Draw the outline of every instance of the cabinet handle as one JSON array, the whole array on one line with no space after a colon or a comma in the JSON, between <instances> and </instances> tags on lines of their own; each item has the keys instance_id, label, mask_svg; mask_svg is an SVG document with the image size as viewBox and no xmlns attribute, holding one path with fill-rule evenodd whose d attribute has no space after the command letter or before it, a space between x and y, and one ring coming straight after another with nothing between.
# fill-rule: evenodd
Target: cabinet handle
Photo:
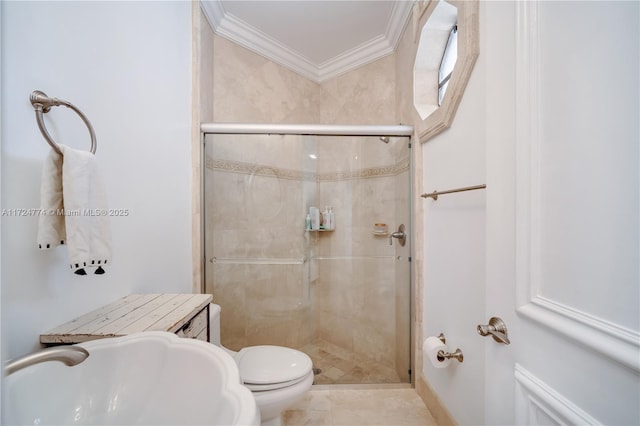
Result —
<instances>
[{"instance_id":1,"label":"cabinet handle","mask_svg":"<svg viewBox=\"0 0 640 426\"><path fill-rule=\"evenodd\" d=\"M185 323L181 328L180 330L184 332L188 329L189 329L191 325L192 319L191 319Z\"/></svg>"}]
</instances>

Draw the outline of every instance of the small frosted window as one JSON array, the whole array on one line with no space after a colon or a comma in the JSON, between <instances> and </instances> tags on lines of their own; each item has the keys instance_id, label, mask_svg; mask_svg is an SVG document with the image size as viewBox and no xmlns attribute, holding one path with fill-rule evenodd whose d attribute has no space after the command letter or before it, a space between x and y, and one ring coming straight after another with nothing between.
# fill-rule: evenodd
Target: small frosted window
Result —
<instances>
[{"instance_id":1,"label":"small frosted window","mask_svg":"<svg viewBox=\"0 0 640 426\"><path fill-rule=\"evenodd\" d=\"M438 76L438 105L441 105L456 62L457 56L457 25L454 25L450 32L439 69Z\"/></svg>"},{"instance_id":2,"label":"small frosted window","mask_svg":"<svg viewBox=\"0 0 640 426\"><path fill-rule=\"evenodd\" d=\"M418 12L424 12L414 26L415 36L419 36L413 72L413 101L414 107L424 126L420 134L420 141L425 142L451 125L478 55L478 15L479 6L477 1L455 1L455 6L444 0L417 0ZM461 31L460 37L457 30Z\"/></svg>"}]
</instances>

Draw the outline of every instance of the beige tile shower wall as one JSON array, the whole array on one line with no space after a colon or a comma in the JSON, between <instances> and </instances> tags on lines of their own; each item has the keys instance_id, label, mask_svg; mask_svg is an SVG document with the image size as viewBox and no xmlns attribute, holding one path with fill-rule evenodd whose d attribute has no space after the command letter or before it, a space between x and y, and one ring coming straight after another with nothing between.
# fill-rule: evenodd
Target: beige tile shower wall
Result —
<instances>
[{"instance_id":1,"label":"beige tile shower wall","mask_svg":"<svg viewBox=\"0 0 640 426\"><path fill-rule=\"evenodd\" d=\"M393 368L395 363L395 337L394 304L389 302L395 298L394 273L394 262L393 258L381 259L362 258L355 260L346 259L324 260L320 261L321 277L315 289L318 320L318 334L319 338L353 352L362 355Z\"/></svg>"},{"instance_id":2,"label":"beige tile shower wall","mask_svg":"<svg viewBox=\"0 0 640 426\"><path fill-rule=\"evenodd\" d=\"M316 338L316 325L313 319L312 301L308 283L304 277L306 270L304 265L270 265L220 264L214 270L213 279L215 283L215 302L223 307L221 318L221 339L225 347L237 351L244 347L265 344L279 345L299 348Z\"/></svg>"},{"instance_id":3,"label":"beige tile shower wall","mask_svg":"<svg viewBox=\"0 0 640 426\"><path fill-rule=\"evenodd\" d=\"M267 135L208 135L206 146L206 178L207 264L207 290L223 308L221 320L221 337L224 345L235 350L248 346L268 343L301 348L315 338L316 332L311 301L309 247L309 240L304 230L304 214L307 209L308 197L316 194L316 182L305 172L310 166L301 160L302 148L310 143L297 136Z\"/></svg>"},{"instance_id":4,"label":"beige tile shower wall","mask_svg":"<svg viewBox=\"0 0 640 426\"><path fill-rule=\"evenodd\" d=\"M396 109L396 82L395 55L389 55L360 68L337 77L321 84L321 92L320 96L321 104L319 122L325 124L398 124Z\"/></svg>"},{"instance_id":5,"label":"beige tile shower wall","mask_svg":"<svg viewBox=\"0 0 640 426\"><path fill-rule=\"evenodd\" d=\"M381 174L380 168L386 168L386 175L393 175L398 172L393 168L398 164L397 157L397 145L394 141L386 145L376 136L367 137L357 136L342 136L338 137L324 136L319 138L320 142L317 145L318 156L317 171L320 180L334 180L338 178L348 177L348 173L356 172L361 176L371 169L371 173Z\"/></svg>"},{"instance_id":6,"label":"beige tile shower wall","mask_svg":"<svg viewBox=\"0 0 640 426\"><path fill-rule=\"evenodd\" d=\"M238 285L225 284L229 291L218 297L229 298L229 306L239 307L233 314L223 315L223 342L231 347L247 345L251 334L260 339L270 333L280 342L294 335L300 341L310 338L318 326L318 337L330 337L337 343L395 367L396 305L387 302L395 300L395 262L391 260L395 249L388 245L388 238L372 236L373 223L382 221L391 224L396 223L394 203L395 177L399 172L393 146L374 141L357 142L368 146L353 146L344 140L326 151L322 142L318 144L318 164L310 165L293 156L277 157L268 145L266 150L244 150L241 154L242 162L275 165L289 172L301 167L303 173L317 169L320 184L305 181L301 205L333 206L336 217L336 231L331 233L313 233L303 240L310 257L321 256L323 252L331 256L392 256L384 259L362 259L347 263L342 260L326 260L310 261L305 270L310 284L309 298L318 304L317 317L312 321L313 310L302 310L299 317L287 319L297 328L282 334L278 326L268 331L252 325L251 313L241 318L241 310L247 310L245 283L258 277L234 277L232 270L216 273L216 282L227 276ZM244 48L218 36L214 36L214 76L213 105L215 122L340 124L398 124L396 93L396 69L395 56L391 55L321 84L310 81ZM355 307L353 313L348 306L335 309L334 302L340 299L342 303L347 292L353 303L372 302L372 308ZM365 176L371 173L378 174L362 180L355 191L350 188L351 180L345 180L353 170ZM258 315L255 324L268 328L265 324L281 323L280 318ZM305 219L302 213L299 218L286 217L296 231L298 220ZM283 247L284 253L291 254L299 248L298 243L292 243L294 249ZM241 246L235 253L256 252L247 246ZM229 214L244 208L239 206L225 206ZM294 293L279 293L280 298L300 297ZM229 236L220 236L219 241L229 244ZM228 197L212 202L229 204ZM375 149L366 149L371 143L378 144ZM289 211L297 211L298 206L290 206ZM295 277L300 273L289 270ZM242 234L249 238L251 231ZM238 189L240 182L233 184ZM335 178L342 173L341 180Z\"/></svg>"},{"instance_id":7,"label":"beige tile shower wall","mask_svg":"<svg viewBox=\"0 0 640 426\"><path fill-rule=\"evenodd\" d=\"M390 55L330 80L319 84L305 78L247 49L216 35L214 39L214 85L213 94L214 122L325 124L398 124L396 109L396 74L395 55Z\"/></svg>"},{"instance_id":8,"label":"beige tile shower wall","mask_svg":"<svg viewBox=\"0 0 640 426\"><path fill-rule=\"evenodd\" d=\"M318 251L320 276L315 288L316 296L319 338L389 366L395 369L395 336L396 332L395 295L395 247L388 244L388 237L373 236L373 223L383 222L391 224L395 223L395 176L381 176L361 179L345 179L333 181L319 181L319 197L322 205L332 205L336 216L336 231L319 235Z\"/></svg>"},{"instance_id":9,"label":"beige tile shower wall","mask_svg":"<svg viewBox=\"0 0 640 426\"><path fill-rule=\"evenodd\" d=\"M296 123L317 122L320 102L318 85L311 81L265 58L219 36L214 37L214 82L213 97L215 122L274 123Z\"/></svg>"},{"instance_id":10,"label":"beige tile shower wall","mask_svg":"<svg viewBox=\"0 0 640 426\"><path fill-rule=\"evenodd\" d=\"M214 171L212 180L213 204L207 214L216 231L212 243L213 253L217 258L258 260L263 259L302 259L304 251L304 222L302 202L302 186L300 180L282 179L273 174L262 175ZM269 173L272 169L265 168L265 172Z\"/></svg>"},{"instance_id":11,"label":"beige tile shower wall","mask_svg":"<svg viewBox=\"0 0 640 426\"><path fill-rule=\"evenodd\" d=\"M237 171L247 173L262 172L255 167L264 167L266 172L268 168L273 169L273 173L278 173L278 177L286 178L301 179L302 175L301 170L315 173L316 163L308 155L314 145L312 141L305 141L310 137L295 135L229 135L221 134L215 136L215 153L210 154L209 159L232 162L241 169Z\"/></svg>"},{"instance_id":12,"label":"beige tile shower wall","mask_svg":"<svg viewBox=\"0 0 640 426\"><path fill-rule=\"evenodd\" d=\"M319 197L322 206L327 205L332 206L335 213L336 230L326 235L322 234L319 243L319 256L393 256L396 248L388 243L388 237L373 236L374 223L386 223L392 226L395 222L395 176L361 179L348 179L336 181L321 181L319 185Z\"/></svg>"}]
</instances>

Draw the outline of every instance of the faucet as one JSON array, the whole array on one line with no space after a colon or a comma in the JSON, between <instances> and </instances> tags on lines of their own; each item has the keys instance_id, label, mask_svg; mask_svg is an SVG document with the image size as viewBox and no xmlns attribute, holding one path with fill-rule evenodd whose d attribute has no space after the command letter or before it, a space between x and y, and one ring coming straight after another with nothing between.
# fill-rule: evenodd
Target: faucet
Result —
<instances>
[{"instance_id":1,"label":"faucet","mask_svg":"<svg viewBox=\"0 0 640 426\"><path fill-rule=\"evenodd\" d=\"M89 352L84 348L77 346L70 346L66 345L62 346L48 348L29 354L8 362L5 366L5 374L9 375L24 368L43 362L50 361L60 361L69 366L74 366L84 361L89 356Z\"/></svg>"},{"instance_id":2,"label":"faucet","mask_svg":"<svg viewBox=\"0 0 640 426\"><path fill-rule=\"evenodd\" d=\"M394 238L398 239L400 245L403 246L405 245L406 241L405 227L404 224L401 224L398 229L398 231L396 231L390 234L389 239L389 245L393 245L393 238Z\"/></svg>"},{"instance_id":3,"label":"faucet","mask_svg":"<svg viewBox=\"0 0 640 426\"><path fill-rule=\"evenodd\" d=\"M406 235L402 232L400 231L396 231L390 234L389 242L389 245L392 245L392 238L402 239Z\"/></svg>"}]
</instances>

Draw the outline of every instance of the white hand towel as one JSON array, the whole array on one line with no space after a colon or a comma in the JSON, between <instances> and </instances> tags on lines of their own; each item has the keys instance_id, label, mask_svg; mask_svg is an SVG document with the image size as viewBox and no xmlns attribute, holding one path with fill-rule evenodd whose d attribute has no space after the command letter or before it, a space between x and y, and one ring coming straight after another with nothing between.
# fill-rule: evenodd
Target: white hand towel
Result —
<instances>
[{"instance_id":1,"label":"white hand towel","mask_svg":"<svg viewBox=\"0 0 640 426\"><path fill-rule=\"evenodd\" d=\"M41 212L39 219L38 235L37 240L40 248L45 249L57 247L58 245L63 244L66 238L64 215L62 176L62 156L58 155L55 151L51 150L45 160L43 166L41 185Z\"/></svg>"},{"instance_id":2,"label":"white hand towel","mask_svg":"<svg viewBox=\"0 0 640 426\"><path fill-rule=\"evenodd\" d=\"M46 215L40 216L38 235L38 244L41 249L53 248L61 244L67 244L71 269L77 274L85 276L87 267L95 267L98 274L105 273L103 268L111 259L111 243L107 201L102 180L95 157L92 153L73 149L59 144L63 157L51 150L44 164L41 188L41 206Z\"/></svg>"}]
</instances>

